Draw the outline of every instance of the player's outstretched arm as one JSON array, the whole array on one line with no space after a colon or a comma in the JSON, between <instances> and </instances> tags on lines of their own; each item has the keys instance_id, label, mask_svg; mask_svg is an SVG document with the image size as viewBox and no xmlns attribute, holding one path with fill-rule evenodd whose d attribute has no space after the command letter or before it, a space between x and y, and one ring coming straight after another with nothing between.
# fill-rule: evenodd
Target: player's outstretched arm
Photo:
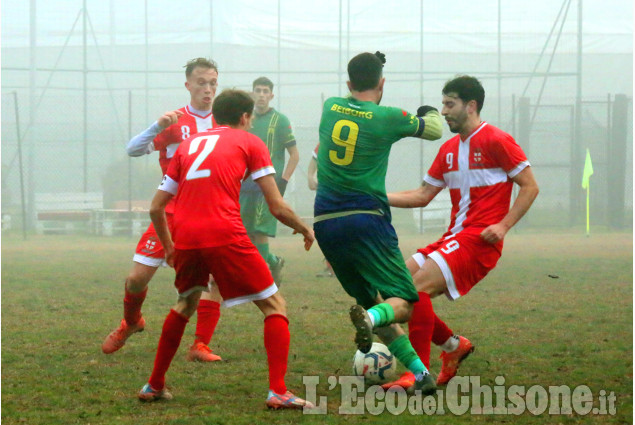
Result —
<instances>
[{"instance_id":1,"label":"player's outstretched arm","mask_svg":"<svg viewBox=\"0 0 635 425\"><path fill-rule=\"evenodd\" d=\"M136 157L151 153L153 149L152 143L155 137L170 125L176 123L178 119L183 113L177 110L164 113L155 123L154 123L148 128L131 139L126 146L126 150L129 156Z\"/></svg>"},{"instance_id":2,"label":"player's outstretched arm","mask_svg":"<svg viewBox=\"0 0 635 425\"><path fill-rule=\"evenodd\" d=\"M512 179L520 188L516 199L507 215L498 223L487 227L481 234L481 238L490 243L496 243L502 240L510 228L514 226L526 213L533 203L539 192L539 189L531 168L529 166L524 169Z\"/></svg>"},{"instance_id":3,"label":"player's outstretched arm","mask_svg":"<svg viewBox=\"0 0 635 425\"><path fill-rule=\"evenodd\" d=\"M166 262L171 266L173 266L173 261L174 245L169 230L165 213L165 207L172 198L172 194L163 190L158 189L151 203L149 213L158 237L164 249Z\"/></svg>"},{"instance_id":4,"label":"player's outstretched arm","mask_svg":"<svg viewBox=\"0 0 635 425\"><path fill-rule=\"evenodd\" d=\"M284 200L281 195L277 187L274 177L270 174L255 180L261 189L271 212L274 217L284 224L294 229L294 233L301 233L304 237L305 250L309 250L315 238L313 230L304 223Z\"/></svg>"},{"instance_id":5,"label":"player's outstretched arm","mask_svg":"<svg viewBox=\"0 0 635 425\"><path fill-rule=\"evenodd\" d=\"M157 121L148 128L139 134L133 137L128 143L126 147L127 154L132 157L138 157L152 152L153 148L152 143L154 139L163 129L159 125Z\"/></svg>"},{"instance_id":6,"label":"player's outstretched arm","mask_svg":"<svg viewBox=\"0 0 635 425\"><path fill-rule=\"evenodd\" d=\"M429 202L444 188L431 185L424 181L420 187L416 189L408 190L399 192L389 193L387 195L390 206L400 208L415 208L428 206Z\"/></svg>"}]
</instances>

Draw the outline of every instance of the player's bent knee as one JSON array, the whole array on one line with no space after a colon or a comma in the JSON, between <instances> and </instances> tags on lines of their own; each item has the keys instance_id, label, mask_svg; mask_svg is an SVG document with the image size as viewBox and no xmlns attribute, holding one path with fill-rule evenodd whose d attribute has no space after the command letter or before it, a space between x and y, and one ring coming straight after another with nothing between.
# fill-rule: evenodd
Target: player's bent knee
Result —
<instances>
[{"instance_id":1,"label":"player's bent knee","mask_svg":"<svg viewBox=\"0 0 635 425\"><path fill-rule=\"evenodd\" d=\"M148 285L150 281L158 268L152 267L138 263L134 263L134 264L128 275L126 279L126 287L130 292L135 293L142 292Z\"/></svg>"},{"instance_id":2,"label":"player's bent knee","mask_svg":"<svg viewBox=\"0 0 635 425\"><path fill-rule=\"evenodd\" d=\"M273 295L270 299L272 303L272 306L275 311L275 315L276 314L286 315L286 301L279 292Z\"/></svg>"},{"instance_id":3,"label":"player's bent knee","mask_svg":"<svg viewBox=\"0 0 635 425\"><path fill-rule=\"evenodd\" d=\"M277 292L266 299L254 301L254 302L263 313L266 316L273 314L278 314L286 316L286 301L279 292Z\"/></svg>"},{"instance_id":4,"label":"player's bent knee","mask_svg":"<svg viewBox=\"0 0 635 425\"><path fill-rule=\"evenodd\" d=\"M195 291L185 297L179 297L177 302L173 309L178 313L185 317L189 318L193 315L197 308L202 291Z\"/></svg>"},{"instance_id":5,"label":"player's bent knee","mask_svg":"<svg viewBox=\"0 0 635 425\"><path fill-rule=\"evenodd\" d=\"M147 287L150 279L145 279L141 276L133 275L132 274L127 277L126 282L126 289L131 293L139 293L144 291Z\"/></svg>"}]
</instances>

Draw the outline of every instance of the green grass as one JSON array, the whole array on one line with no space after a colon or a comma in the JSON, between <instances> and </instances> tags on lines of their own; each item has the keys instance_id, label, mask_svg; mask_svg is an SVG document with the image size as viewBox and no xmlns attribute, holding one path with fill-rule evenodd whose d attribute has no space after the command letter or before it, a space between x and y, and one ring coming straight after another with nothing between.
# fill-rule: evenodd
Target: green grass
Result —
<instances>
[{"instance_id":1,"label":"green grass","mask_svg":"<svg viewBox=\"0 0 635 425\"><path fill-rule=\"evenodd\" d=\"M353 331L346 312L352 303L335 280L313 277L323 266L317 245L308 254L302 251L299 237L280 237L272 243L272 250L286 258L286 279L281 290L287 301L292 339L287 384L300 395L304 395L303 375L320 375L318 394L328 396L328 415L308 416L298 412L269 412L263 407L267 388L266 358L262 342L262 315L252 304L224 310L211 346L227 361L214 364L195 364L184 361L186 350L193 338L195 320L194 316L166 379L176 398L168 403L140 404L135 396L150 374L163 321L175 298L172 269L159 270L153 281L143 310L147 323L145 332L134 335L120 352L107 356L100 352L101 341L121 319L123 286L136 240L123 238L32 236L26 243L17 236L2 236L2 424L133 424L380 423L426 423L445 424L480 423L632 423L633 269L632 233L607 233L586 236L564 232L534 234L510 233L499 266L466 297L452 303L438 297L434 302L436 312L458 333L468 336L478 348L461 369L463 374L481 376L481 383L493 384L496 376L505 376L506 385L588 385L596 395L601 389L617 394L616 416L542 415L501 416L477 415L418 417L405 413L396 418L390 414L339 415L340 390L328 390L327 377L335 375L348 375L354 350ZM400 235L405 254L431 241L433 236ZM432 370L439 370L438 349L433 347Z\"/></svg>"}]
</instances>

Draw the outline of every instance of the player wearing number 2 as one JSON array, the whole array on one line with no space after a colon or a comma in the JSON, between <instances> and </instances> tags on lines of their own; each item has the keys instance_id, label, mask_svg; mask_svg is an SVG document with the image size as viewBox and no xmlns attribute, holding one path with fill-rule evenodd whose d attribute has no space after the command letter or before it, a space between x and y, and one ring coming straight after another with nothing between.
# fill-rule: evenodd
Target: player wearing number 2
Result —
<instances>
[{"instance_id":1,"label":"player wearing number 2","mask_svg":"<svg viewBox=\"0 0 635 425\"><path fill-rule=\"evenodd\" d=\"M420 107L421 116L415 116L399 108L379 106L382 97L385 79L381 76L386 55L378 53L361 53L350 60L348 66L350 97L330 97L324 104L319 130L318 181L314 210L316 239L343 287L358 303L350 309L351 320L356 328L356 342L360 351L367 353L371 347L374 330L393 354L417 376L414 387L427 395L435 391L434 381L417 355L404 332L397 324L408 320L418 296L399 249L396 233L391 224L391 214L386 195L385 182L389 153L394 142L410 136L433 140L441 137L442 124L437 109L430 107Z\"/></svg>"},{"instance_id":2,"label":"player wearing number 2","mask_svg":"<svg viewBox=\"0 0 635 425\"><path fill-rule=\"evenodd\" d=\"M185 86L190 93L190 104L177 110L165 113L150 127L130 140L127 147L128 156L136 157L158 151L161 169L164 175L177 148L182 141L197 133L212 128L214 123L211 109L218 83L218 71L216 63L204 58L197 58L188 62L185 67L186 82ZM164 262L164 250L156 234L154 227L152 223L139 241L133 259L133 265L125 281L124 316L119 326L106 337L101 350L108 355L120 349L131 335L144 330L145 324L141 309L147 293L148 285L156 271ZM208 347L220 315L220 298L216 287L212 287L212 291L205 293L199 305L195 342L188 352L187 359L208 362L222 360ZM166 209L170 222L174 206L171 203Z\"/></svg>"},{"instance_id":3,"label":"player wearing number 2","mask_svg":"<svg viewBox=\"0 0 635 425\"><path fill-rule=\"evenodd\" d=\"M430 298L445 293L451 301L468 293L496 264L502 253L503 239L509 229L528 211L539 191L529 163L523 151L510 135L480 119L480 112L484 102L484 89L476 78L469 76L459 76L447 82L443 89L443 114L451 131L458 134L443 144L419 189L387 194L392 207L424 207L445 187L449 187L452 204L451 222L447 231L439 240L419 250L406 262L420 296L409 324L410 339L421 359L429 365L430 341L442 347L442 368L437 380L437 385L446 384L456 373L460 362L475 349L469 340L457 336L435 315ZM406 372L397 383L407 388L414 377ZM521 188L510 210L510 204L513 182Z\"/></svg>"},{"instance_id":4,"label":"player wearing number 2","mask_svg":"<svg viewBox=\"0 0 635 425\"><path fill-rule=\"evenodd\" d=\"M252 301L264 314L264 340L269 368L269 393L266 403L269 408L305 408L313 405L289 393L285 384L290 337L285 302L281 296L265 261L249 238L240 216L239 193L242 180L249 175L261 189L272 214L279 220L304 236L304 246L308 251L314 240L313 231L303 223L281 196L274 179L275 172L266 145L257 137L247 132L250 126L254 102L248 93L236 90L226 90L214 100L213 111L219 127L196 135L182 142L176 151L165 176L152 201L150 215L158 236L165 250L168 264L174 265L176 271L175 286L179 295L177 302L166 318L159 342L153 370L148 382L138 394L140 401L153 401L172 398L165 386L165 375L178 348L188 320L196 309L202 291L206 288L211 272L227 307ZM168 229L165 209L175 195L172 231Z\"/></svg>"}]
</instances>

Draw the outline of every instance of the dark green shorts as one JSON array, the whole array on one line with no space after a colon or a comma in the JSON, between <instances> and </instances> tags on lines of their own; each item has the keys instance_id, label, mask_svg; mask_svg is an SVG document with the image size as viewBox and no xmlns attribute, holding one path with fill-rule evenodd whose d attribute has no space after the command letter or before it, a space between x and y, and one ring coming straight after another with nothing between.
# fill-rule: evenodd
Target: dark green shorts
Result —
<instances>
[{"instance_id":1,"label":"dark green shorts","mask_svg":"<svg viewBox=\"0 0 635 425\"><path fill-rule=\"evenodd\" d=\"M319 221L314 224L315 235L322 252L330 263L339 281L347 293L356 299L358 304L367 309L376 304L377 293L384 299L398 297L410 302L418 301L419 297L398 245L398 240L394 229L384 216L369 214L354 214L346 216Z\"/></svg>"},{"instance_id":2,"label":"dark green shorts","mask_svg":"<svg viewBox=\"0 0 635 425\"><path fill-rule=\"evenodd\" d=\"M275 237L277 228L277 220L270 212L262 192L246 191L240 193L239 201L241 208L241 217L248 234L252 235L256 233L264 234L270 237Z\"/></svg>"}]
</instances>

